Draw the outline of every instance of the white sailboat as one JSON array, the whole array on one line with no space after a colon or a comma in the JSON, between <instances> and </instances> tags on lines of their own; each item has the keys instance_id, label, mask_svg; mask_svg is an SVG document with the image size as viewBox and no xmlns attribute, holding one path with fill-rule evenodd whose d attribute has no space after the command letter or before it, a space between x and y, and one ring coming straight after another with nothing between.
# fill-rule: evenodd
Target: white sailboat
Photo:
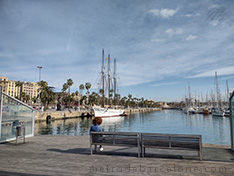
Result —
<instances>
[{"instance_id":1,"label":"white sailboat","mask_svg":"<svg viewBox=\"0 0 234 176\"><path fill-rule=\"evenodd\" d=\"M94 112L94 116L97 117L112 117L124 115L124 111L123 109L119 109L108 107L104 107L105 95L104 96L105 90L105 75L104 58L104 49L102 52L102 107L98 107L94 106L92 108ZM108 63L108 85L109 105L110 103L110 89L111 83L110 70L110 54L108 54L108 59L107 57ZM116 60L114 60L114 94L116 94Z\"/></svg>"},{"instance_id":2,"label":"white sailboat","mask_svg":"<svg viewBox=\"0 0 234 176\"><path fill-rule=\"evenodd\" d=\"M214 109L212 112L212 116L214 116L223 117L225 113L221 110L221 100L219 91L218 87L218 83L217 72L215 72L216 85L216 89L217 103L217 109Z\"/></svg>"},{"instance_id":3,"label":"white sailboat","mask_svg":"<svg viewBox=\"0 0 234 176\"><path fill-rule=\"evenodd\" d=\"M185 99L186 105L186 106L184 110L182 111L186 114L196 114L196 109L192 106L191 97L190 83L189 81L188 86L189 96L187 102Z\"/></svg>"},{"instance_id":4,"label":"white sailboat","mask_svg":"<svg viewBox=\"0 0 234 176\"><path fill-rule=\"evenodd\" d=\"M105 108L97 107L91 107L93 108L95 117L111 117L120 116L124 114L124 110L118 109Z\"/></svg>"}]
</instances>

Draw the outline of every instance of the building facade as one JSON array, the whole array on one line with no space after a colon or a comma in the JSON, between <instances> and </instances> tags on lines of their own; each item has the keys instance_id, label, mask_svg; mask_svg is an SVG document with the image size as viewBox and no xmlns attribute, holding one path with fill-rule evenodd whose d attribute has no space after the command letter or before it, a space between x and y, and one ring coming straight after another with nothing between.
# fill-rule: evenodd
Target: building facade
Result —
<instances>
[{"instance_id":1,"label":"building facade","mask_svg":"<svg viewBox=\"0 0 234 176\"><path fill-rule=\"evenodd\" d=\"M0 76L0 86L2 87L2 91L9 95L13 97L20 97L20 87L16 86L16 82L18 81L9 80L8 77L6 77ZM31 101L33 97L37 97L38 95L38 87L39 89L38 83L30 82L23 82L22 87L22 92L23 92L27 95L29 95L30 99Z\"/></svg>"}]
</instances>

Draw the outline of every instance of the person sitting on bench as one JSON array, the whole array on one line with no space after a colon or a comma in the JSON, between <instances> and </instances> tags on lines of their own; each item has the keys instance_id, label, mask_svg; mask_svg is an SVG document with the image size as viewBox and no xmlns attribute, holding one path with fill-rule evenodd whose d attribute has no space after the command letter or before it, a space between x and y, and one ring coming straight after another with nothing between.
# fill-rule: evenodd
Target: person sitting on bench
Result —
<instances>
[{"instance_id":1,"label":"person sitting on bench","mask_svg":"<svg viewBox=\"0 0 234 176\"><path fill-rule=\"evenodd\" d=\"M100 126L102 123L102 118L100 117L95 117L92 121L93 126L90 127L90 132L93 131L98 132L102 132L103 130L101 126ZM101 144L100 147L100 151L103 151L103 148ZM102 138L101 134L100 136L99 134L98 138ZM97 147L95 144L95 152L97 148Z\"/></svg>"}]
</instances>

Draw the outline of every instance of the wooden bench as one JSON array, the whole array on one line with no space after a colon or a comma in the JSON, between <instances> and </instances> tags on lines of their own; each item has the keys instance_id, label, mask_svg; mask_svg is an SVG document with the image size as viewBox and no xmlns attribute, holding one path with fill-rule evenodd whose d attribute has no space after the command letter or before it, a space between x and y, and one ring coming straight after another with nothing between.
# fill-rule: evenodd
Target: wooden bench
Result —
<instances>
[{"instance_id":1,"label":"wooden bench","mask_svg":"<svg viewBox=\"0 0 234 176\"><path fill-rule=\"evenodd\" d=\"M92 145L115 146L120 146L137 147L138 149L138 157L140 157L141 150L140 141L140 133L126 132L91 132L90 135L90 153L92 156Z\"/></svg>"},{"instance_id":2,"label":"wooden bench","mask_svg":"<svg viewBox=\"0 0 234 176\"><path fill-rule=\"evenodd\" d=\"M182 135L176 134L167 134L147 133L141 133L141 145L142 157L144 157L145 153L145 148L155 148L162 149L181 150L185 150L189 151L190 150L194 150L198 151L198 155L200 158L201 161L202 159L202 139L201 135L188 135L180 134Z\"/></svg>"}]
</instances>

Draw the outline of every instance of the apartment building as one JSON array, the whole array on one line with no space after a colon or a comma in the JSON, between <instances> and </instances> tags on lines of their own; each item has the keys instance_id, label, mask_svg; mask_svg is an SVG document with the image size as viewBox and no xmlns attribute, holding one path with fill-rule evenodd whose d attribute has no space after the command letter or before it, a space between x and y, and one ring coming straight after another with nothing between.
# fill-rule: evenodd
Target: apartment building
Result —
<instances>
[{"instance_id":1,"label":"apartment building","mask_svg":"<svg viewBox=\"0 0 234 176\"><path fill-rule=\"evenodd\" d=\"M0 86L2 86L2 90L7 94L13 97L19 97L20 95L20 87L17 87L16 84L17 81L10 80L6 77L0 76ZM23 82L22 88L22 92L25 92L27 96L29 94L31 101L33 97L37 97L38 93L38 91L37 91L39 87L37 83L31 82Z\"/></svg>"}]
</instances>

